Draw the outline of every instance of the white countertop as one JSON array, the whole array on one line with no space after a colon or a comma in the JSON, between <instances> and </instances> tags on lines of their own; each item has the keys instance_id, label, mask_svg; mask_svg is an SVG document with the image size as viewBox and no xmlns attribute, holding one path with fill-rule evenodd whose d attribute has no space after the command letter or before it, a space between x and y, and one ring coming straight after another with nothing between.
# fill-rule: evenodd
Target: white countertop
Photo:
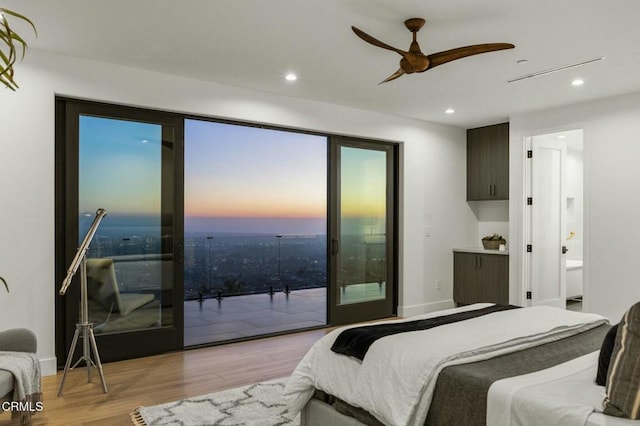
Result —
<instances>
[{"instance_id":1,"label":"white countertop","mask_svg":"<svg viewBox=\"0 0 640 426\"><path fill-rule=\"evenodd\" d=\"M506 250L504 251L485 249L481 247L472 247L470 248L453 248L454 253L455 252L465 252L474 253L489 254L504 255L508 255L510 251Z\"/></svg>"}]
</instances>

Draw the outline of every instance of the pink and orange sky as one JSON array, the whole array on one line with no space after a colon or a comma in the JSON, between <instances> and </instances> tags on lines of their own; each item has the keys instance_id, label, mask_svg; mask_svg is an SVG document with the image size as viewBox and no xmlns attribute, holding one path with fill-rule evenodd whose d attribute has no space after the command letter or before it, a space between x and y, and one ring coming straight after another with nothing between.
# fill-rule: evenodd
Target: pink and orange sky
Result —
<instances>
[{"instance_id":1,"label":"pink and orange sky","mask_svg":"<svg viewBox=\"0 0 640 426\"><path fill-rule=\"evenodd\" d=\"M299 223L326 223L327 197L327 138L322 136L189 119L185 121L184 207L186 222L193 218L208 218L229 219L226 223L249 224L248 219L262 220L295 219ZM80 211L94 212L99 207L115 213L128 214L158 214L160 210L161 150L159 125L83 116L80 123ZM341 148L341 207L343 216L363 218L384 217L385 193L385 156L383 152L352 148Z\"/></svg>"}]
</instances>

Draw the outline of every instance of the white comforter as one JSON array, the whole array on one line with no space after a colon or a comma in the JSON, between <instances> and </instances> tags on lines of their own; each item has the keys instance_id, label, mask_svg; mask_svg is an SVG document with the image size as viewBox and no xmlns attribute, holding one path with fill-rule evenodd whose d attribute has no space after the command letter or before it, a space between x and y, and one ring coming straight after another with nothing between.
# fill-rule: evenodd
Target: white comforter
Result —
<instances>
[{"instance_id":1,"label":"white comforter","mask_svg":"<svg viewBox=\"0 0 640 426\"><path fill-rule=\"evenodd\" d=\"M487 359L569 336L597 326L607 321L603 316L573 312L549 307L534 307L497 312L470 320L441 326L427 330L402 333L380 339L373 344L362 362L357 359L334 353L330 349L337 336L344 328L335 330L321 339L309 350L292 375L285 390L290 412L295 416L313 395L315 389L319 389L335 396L354 406L363 408L386 425L422 425L426 418L438 373L444 366ZM477 304L413 317L402 321L410 321L490 306L492 304Z\"/></svg>"}]
</instances>

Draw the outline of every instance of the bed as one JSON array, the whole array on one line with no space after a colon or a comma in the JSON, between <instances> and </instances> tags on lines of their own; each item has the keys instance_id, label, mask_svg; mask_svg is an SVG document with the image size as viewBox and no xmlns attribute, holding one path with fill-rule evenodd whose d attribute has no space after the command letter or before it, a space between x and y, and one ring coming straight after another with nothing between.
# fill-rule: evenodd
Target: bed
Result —
<instances>
[{"instance_id":1,"label":"bed","mask_svg":"<svg viewBox=\"0 0 640 426\"><path fill-rule=\"evenodd\" d=\"M332 425L470 425L543 425L550 424L604 426L638 426L639 422L600 414L605 388L594 384L600 348L604 337L611 328L605 317L547 307L496 310L497 304L476 304L468 306L374 325L384 331L372 331L359 326L349 326L332 331L314 345L296 368L285 390L291 414L301 413L301 426ZM414 331L397 332L407 326Z\"/></svg>"}]
</instances>

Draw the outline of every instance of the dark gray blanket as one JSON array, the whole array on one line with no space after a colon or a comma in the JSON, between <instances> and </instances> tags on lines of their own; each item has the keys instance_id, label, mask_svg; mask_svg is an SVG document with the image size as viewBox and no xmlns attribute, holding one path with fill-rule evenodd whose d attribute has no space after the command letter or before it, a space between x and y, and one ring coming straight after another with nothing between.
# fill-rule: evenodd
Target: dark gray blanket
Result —
<instances>
[{"instance_id":1,"label":"dark gray blanket","mask_svg":"<svg viewBox=\"0 0 640 426\"><path fill-rule=\"evenodd\" d=\"M609 325L604 324L595 328L571 337L525 350L478 362L446 367L440 373L437 380L429 413L425 425L430 426L448 426L453 425L476 426L484 426L486 422L487 393L492 383L505 378L526 374L548 368L586 354L599 350L605 335L609 329ZM337 411L355 418L361 422L371 426L382 426L383 424L362 409L352 407L342 401L321 392L316 392L316 397L334 406Z\"/></svg>"}]
</instances>

